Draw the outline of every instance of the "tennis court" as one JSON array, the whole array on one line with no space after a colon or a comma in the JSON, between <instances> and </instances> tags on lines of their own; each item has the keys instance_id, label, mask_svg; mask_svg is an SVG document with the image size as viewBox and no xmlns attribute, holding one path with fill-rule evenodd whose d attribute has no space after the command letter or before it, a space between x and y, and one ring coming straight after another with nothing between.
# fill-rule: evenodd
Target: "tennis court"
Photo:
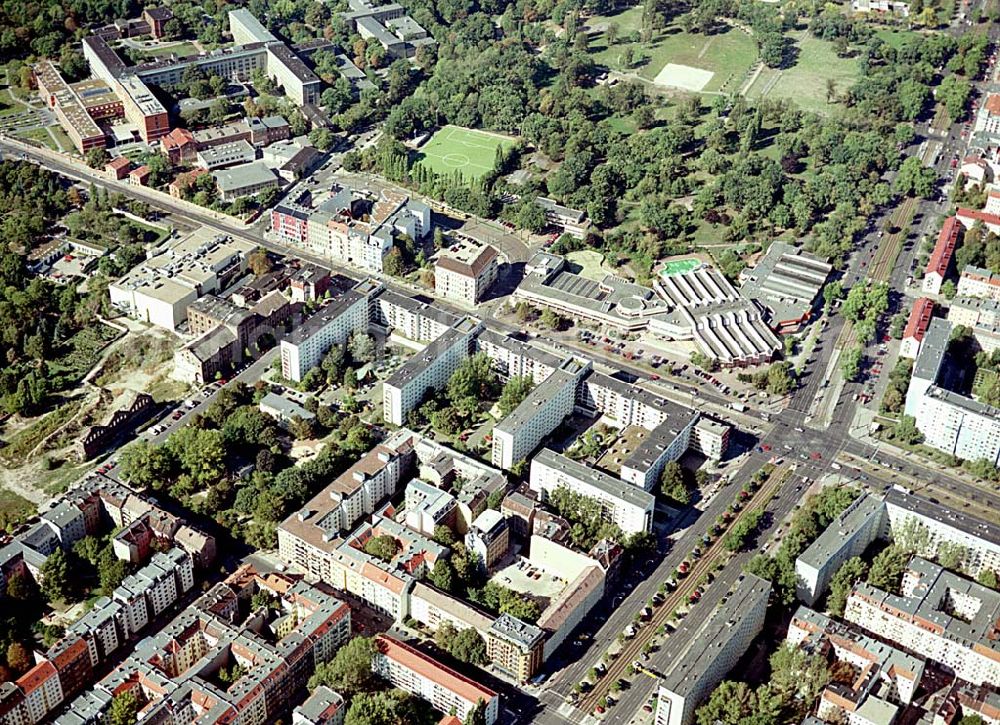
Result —
<instances>
[{"instance_id":1,"label":"tennis court","mask_svg":"<svg viewBox=\"0 0 1000 725\"><path fill-rule=\"evenodd\" d=\"M514 143L514 139L498 134L450 125L442 128L434 134L421 149L415 163L421 164L439 174L449 174L459 169L466 178L478 179L494 168L497 147L510 148Z\"/></svg>"},{"instance_id":2,"label":"tennis court","mask_svg":"<svg viewBox=\"0 0 1000 725\"><path fill-rule=\"evenodd\" d=\"M689 272L695 269L701 265L702 261L696 257L665 262L660 270L659 274L665 277Z\"/></svg>"}]
</instances>

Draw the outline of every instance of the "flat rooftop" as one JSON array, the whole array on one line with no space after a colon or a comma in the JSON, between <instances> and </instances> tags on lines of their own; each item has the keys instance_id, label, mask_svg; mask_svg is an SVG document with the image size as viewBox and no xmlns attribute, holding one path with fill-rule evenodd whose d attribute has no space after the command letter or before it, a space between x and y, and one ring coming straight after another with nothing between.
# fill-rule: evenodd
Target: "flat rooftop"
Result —
<instances>
[{"instance_id":1,"label":"flat rooftop","mask_svg":"<svg viewBox=\"0 0 1000 725\"><path fill-rule=\"evenodd\" d=\"M864 492L843 511L796 560L820 570L827 563L832 555L843 547L844 540L860 529L874 516L881 517L884 505L882 499Z\"/></svg>"},{"instance_id":2,"label":"flat rooftop","mask_svg":"<svg viewBox=\"0 0 1000 725\"><path fill-rule=\"evenodd\" d=\"M569 458L550 449L544 447L534 457L532 461L563 473L570 478L581 482L600 491L609 497L646 510L652 510L655 505L655 497L641 488L613 477L601 471Z\"/></svg>"}]
</instances>

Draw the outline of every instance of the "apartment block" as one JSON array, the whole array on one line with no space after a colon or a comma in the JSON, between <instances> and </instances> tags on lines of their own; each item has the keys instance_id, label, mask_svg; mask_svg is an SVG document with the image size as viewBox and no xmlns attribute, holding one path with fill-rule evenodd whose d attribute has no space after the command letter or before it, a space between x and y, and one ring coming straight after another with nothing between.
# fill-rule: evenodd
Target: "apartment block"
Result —
<instances>
[{"instance_id":1,"label":"apartment block","mask_svg":"<svg viewBox=\"0 0 1000 725\"><path fill-rule=\"evenodd\" d=\"M347 707L344 698L337 692L322 684L315 689L305 702L294 709L292 717L292 725L342 725L346 714Z\"/></svg>"},{"instance_id":2,"label":"apartment block","mask_svg":"<svg viewBox=\"0 0 1000 725\"><path fill-rule=\"evenodd\" d=\"M281 340L280 351L283 377L300 383L308 372L320 364L323 358L332 347L344 345L353 335L367 332L370 318L371 299L381 288L381 283L366 280L359 283L352 289L344 292L297 328L287 337Z\"/></svg>"},{"instance_id":3,"label":"apartment block","mask_svg":"<svg viewBox=\"0 0 1000 725\"><path fill-rule=\"evenodd\" d=\"M375 447L360 460L279 525L277 530L279 555L285 563L327 581L332 580L337 551L343 535L365 516L374 513L380 504L396 492L400 483L411 469L414 461L412 433L406 429L397 432Z\"/></svg>"},{"instance_id":4,"label":"apartment block","mask_svg":"<svg viewBox=\"0 0 1000 725\"><path fill-rule=\"evenodd\" d=\"M913 558L903 576L902 596L898 597L864 583L857 584L848 599L845 611L845 619L882 638L906 647L910 651L935 662L958 678L974 685L1000 683L1000 634L997 629L1000 618L1000 593L944 569L921 558Z\"/></svg>"},{"instance_id":5,"label":"apartment block","mask_svg":"<svg viewBox=\"0 0 1000 725\"><path fill-rule=\"evenodd\" d=\"M988 269L967 265L961 273L957 287L957 295L984 298L1000 301L1000 275L996 275Z\"/></svg>"},{"instance_id":6,"label":"apartment block","mask_svg":"<svg viewBox=\"0 0 1000 725\"><path fill-rule=\"evenodd\" d=\"M138 696L140 720L152 722L233 722L257 725L273 722L303 688L317 665L329 660L350 637L350 607L302 581L297 582L277 574L262 576L245 566L224 582L215 585L159 632L139 642L128 657L90 690L79 697L54 721L60 725L99 722L105 716L115 694L130 686ZM255 593L269 594L276 608L253 610L249 603ZM238 669L239 676L229 683L222 677Z\"/></svg>"},{"instance_id":7,"label":"apartment block","mask_svg":"<svg viewBox=\"0 0 1000 725\"><path fill-rule=\"evenodd\" d=\"M521 403L493 428L492 461L493 465L503 470L509 470L518 462L526 459L552 431L556 429L575 408L576 392L581 380L591 371L592 363L569 357L542 382L533 388Z\"/></svg>"},{"instance_id":8,"label":"apartment block","mask_svg":"<svg viewBox=\"0 0 1000 725\"><path fill-rule=\"evenodd\" d=\"M527 682L541 667L544 654L543 650L545 638L544 633L539 627L524 622L508 614L501 614L493 623L485 637L487 645L487 655L495 665L520 682Z\"/></svg>"},{"instance_id":9,"label":"apartment block","mask_svg":"<svg viewBox=\"0 0 1000 725\"><path fill-rule=\"evenodd\" d=\"M962 223L957 217L948 217L940 231L926 269L922 284L922 288L925 293L935 295L939 294L943 282L950 266L952 257L964 230Z\"/></svg>"},{"instance_id":10,"label":"apartment block","mask_svg":"<svg viewBox=\"0 0 1000 725\"><path fill-rule=\"evenodd\" d=\"M435 265L435 293L440 296L473 305L479 302L496 280L499 272L499 255L492 246L479 244L471 241L458 240L440 252Z\"/></svg>"},{"instance_id":11,"label":"apartment block","mask_svg":"<svg viewBox=\"0 0 1000 725\"><path fill-rule=\"evenodd\" d=\"M409 412L422 402L428 391L441 388L464 360L470 355L474 336L483 326L476 318L468 317L462 319L430 343L424 350L410 358L383 383L383 416L386 422L396 425L403 425Z\"/></svg>"},{"instance_id":12,"label":"apartment block","mask_svg":"<svg viewBox=\"0 0 1000 725\"><path fill-rule=\"evenodd\" d=\"M626 534L651 531L656 497L638 487L624 482L596 469L545 448L532 458L530 466L529 487L545 500L557 489L562 488L594 499L600 503L605 518L616 525Z\"/></svg>"},{"instance_id":13,"label":"apartment block","mask_svg":"<svg viewBox=\"0 0 1000 725\"><path fill-rule=\"evenodd\" d=\"M743 655L752 641L762 629L771 589L770 583L751 574L745 574L727 598L705 618L687 619L678 631L671 635L670 641L682 643L664 673L658 689L654 725L689 725L693 722L696 708L722 680Z\"/></svg>"},{"instance_id":14,"label":"apartment block","mask_svg":"<svg viewBox=\"0 0 1000 725\"><path fill-rule=\"evenodd\" d=\"M477 554L485 570L490 571L498 561L506 555L510 546L509 530L505 518L497 511L493 509L485 509L475 520L465 536L465 544L467 548Z\"/></svg>"},{"instance_id":15,"label":"apartment block","mask_svg":"<svg viewBox=\"0 0 1000 725\"><path fill-rule=\"evenodd\" d=\"M494 368L501 380L506 381L514 377L530 377L537 386L562 365L564 358L541 349L536 346L521 341L509 334L502 334L485 327L476 338L476 351L485 353L491 360Z\"/></svg>"},{"instance_id":16,"label":"apartment block","mask_svg":"<svg viewBox=\"0 0 1000 725\"><path fill-rule=\"evenodd\" d=\"M873 542L882 535L884 504L878 497L863 493L844 510L796 560L795 569L798 581L797 598L811 606L826 590L832 577L847 560L862 553Z\"/></svg>"},{"instance_id":17,"label":"apartment block","mask_svg":"<svg viewBox=\"0 0 1000 725\"><path fill-rule=\"evenodd\" d=\"M456 716L464 720L474 708L481 703L484 708L484 720L487 725L493 725L499 714L499 694L477 683L472 679L444 665L412 646L386 635L377 635L375 642L376 653L373 658L372 668L375 673L393 685L427 701L437 710L443 713L455 712Z\"/></svg>"}]
</instances>

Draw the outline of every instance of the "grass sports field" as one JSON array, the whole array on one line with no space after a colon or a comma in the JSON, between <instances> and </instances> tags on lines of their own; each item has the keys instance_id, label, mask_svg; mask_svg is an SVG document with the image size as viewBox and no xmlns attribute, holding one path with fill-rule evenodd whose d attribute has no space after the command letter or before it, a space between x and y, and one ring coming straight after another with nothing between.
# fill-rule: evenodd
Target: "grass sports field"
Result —
<instances>
[{"instance_id":1,"label":"grass sports field","mask_svg":"<svg viewBox=\"0 0 1000 725\"><path fill-rule=\"evenodd\" d=\"M596 62L620 71L637 73L640 77L666 87L705 92L734 92L738 90L757 56L756 46L752 38L741 30L735 29L709 36L685 32L675 25L656 33L651 43L628 43L618 42L609 47L605 31L591 41L590 49ZM588 23L592 27L605 29L611 23L617 23L621 35L637 29L641 24L642 7L635 7L617 15L592 18ZM630 46L636 62L629 69L624 66L623 57Z\"/></svg>"},{"instance_id":2,"label":"grass sports field","mask_svg":"<svg viewBox=\"0 0 1000 725\"><path fill-rule=\"evenodd\" d=\"M514 145L514 140L508 137L488 132L449 125L442 128L434 134L420 150L416 159L416 164L421 164L439 174L449 174L459 169L466 179L478 179L494 167L497 147L507 148Z\"/></svg>"},{"instance_id":3,"label":"grass sports field","mask_svg":"<svg viewBox=\"0 0 1000 725\"><path fill-rule=\"evenodd\" d=\"M789 99L805 110L826 114L837 108L837 104L827 102L827 80L833 80L835 94L840 95L854 84L859 74L859 63L857 58L838 58L832 43L810 36L805 30L788 33L797 52L793 67L780 70L765 68L748 91L747 97L753 100L761 97Z\"/></svg>"}]
</instances>

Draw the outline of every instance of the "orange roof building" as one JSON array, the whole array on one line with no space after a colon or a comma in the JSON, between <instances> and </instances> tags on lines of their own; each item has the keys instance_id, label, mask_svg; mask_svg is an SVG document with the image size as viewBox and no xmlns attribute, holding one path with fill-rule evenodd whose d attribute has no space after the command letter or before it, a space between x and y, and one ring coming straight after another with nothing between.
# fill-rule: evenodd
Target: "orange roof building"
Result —
<instances>
[{"instance_id":1,"label":"orange roof building","mask_svg":"<svg viewBox=\"0 0 1000 725\"><path fill-rule=\"evenodd\" d=\"M372 667L375 672L395 686L427 701L436 709L445 713L454 712L463 722L480 701L485 709L485 724L491 725L496 721L499 711L499 697L497 693L443 664L421 651L405 643L385 635L378 635L375 641L375 654L372 661Z\"/></svg>"}]
</instances>

